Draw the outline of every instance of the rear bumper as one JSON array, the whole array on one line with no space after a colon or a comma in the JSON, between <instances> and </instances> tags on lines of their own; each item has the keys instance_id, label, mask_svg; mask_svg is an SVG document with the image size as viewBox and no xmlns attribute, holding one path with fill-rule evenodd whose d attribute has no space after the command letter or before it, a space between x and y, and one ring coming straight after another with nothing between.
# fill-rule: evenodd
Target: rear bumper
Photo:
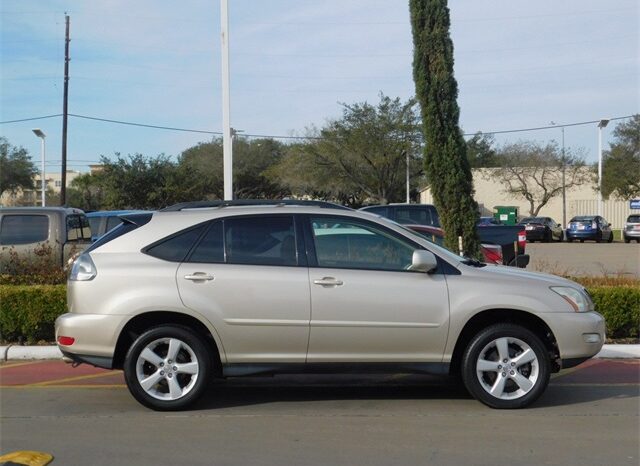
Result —
<instances>
[{"instance_id":1,"label":"rear bumper","mask_svg":"<svg viewBox=\"0 0 640 466\"><path fill-rule=\"evenodd\" d=\"M597 230L583 231L567 230L566 235L567 239L582 239L586 240L587 239L596 240L602 238L602 233Z\"/></svg>"},{"instance_id":2,"label":"rear bumper","mask_svg":"<svg viewBox=\"0 0 640 466\"><path fill-rule=\"evenodd\" d=\"M526 233L526 237L528 241L535 240L541 240L546 239L548 233L544 230L527 230Z\"/></svg>"},{"instance_id":3,"label":"rear bumper","mask_svg":"<svg viewBox=\"0 0 640 466\"><path fill-rule=\"evenodd\" d=\"M623 236L626 238L630 238L635 239L640 238L640 230L623 230Z\"/></svg>"},{"instance_id":4,"label":"rear bumper","mask_svg":"<svg viewBox=\"0 0 640 466\"><path fill-rule=\"evenodd\" d=\"M76 362L88 363L100 367L111 368L112 361L117 341L121 330L129 317L124 315L108 315L86 314L67 313L60 316L56 319L55 329L56 343L60 336L72 337L75 341L70 345L57 344L63 355Z\"/></svg>"}]
</instances>

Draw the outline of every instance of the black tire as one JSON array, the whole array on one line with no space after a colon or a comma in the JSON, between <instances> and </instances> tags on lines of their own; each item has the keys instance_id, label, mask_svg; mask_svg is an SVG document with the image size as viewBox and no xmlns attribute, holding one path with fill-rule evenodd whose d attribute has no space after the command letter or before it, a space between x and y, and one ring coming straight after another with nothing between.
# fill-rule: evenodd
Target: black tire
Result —
<instances>
[{"instance_id":1,"label":"black tire","mask_svg":"<svg viewBox=\"0 0 640 466\"><path fill-rule=\"evenodd\" d=\"M566 239L568 243L572 243L573 242L573 238L569 237L566 238Z\"/></svg>"},{"instance_id":2,"label":"black tire","mask_svg":"<svg viewBox=\"0 0 640 466\"><path fill-rule=\"evenodd\" d=\"M584 243L585 240L583 239L578 240L581 242L579 243Z\"/></svg>"},{"instance_id":3,"label":"black tire","mask_svg":"<svg viewBox=\"0 0 640 466\"><path fill-rule=\"evenodd\" d=\"M551 231L546 231L543 239L542 242L547 243L551 242L552 238L552 234Z\"/></svg>"},{"instance_id":4,"label":"black tire","mask_svg":"<svg viewBox=\"0 0 640 466\"><path fill-rule=\"evenodd\" d=\"M471 340L462 357L462 377L466 388L474 397L489 407L500 409L514 409L523 408L536 401L545 390L549 382L550 374L550 358L543 342L533 333L524 327L513 324L494 324L482 330ZM498 354L498 345L492 346L495 342L506 340L509 354L506 365L510 370L500 373L497 368L503 367ZM527 346L535 357L533 361L517 366L517 356L525 352L517 352ZM490 369L479 374L477 364L482 355L484 361L496 364L496 370ZM497 386L500 377L504 377L503 391L500 397L495 396L488 391L490 385ZM527 389L521 388L516 379ZM531 386L526 386L534 379Z\"/></svg>"},{"instance_id":5,"label":"black tire","mask_svg":"<svg viewBox=\"0 0 640 466\"><path fill-rule=\"evenodd\" d=\"M614 236L612 231L609 237L607 242L610 243L612 243L614 239Z\"/></svg>"},{"instance_id":6,"label":"black tire","mask_svg":"<svg viewBox=\"0 0 640 466\"><path fill-rule=\"evenodd\" d=\"M212 376L212 361L215 356L208 350L208 346L200 336L186 327L174 325L165 325L152 328L139 336L128 350L123 366L126 384L134 398L145 406L158 411L170 411L184 409L196 401L204 392ZM158 380L153 386L146 390L142 386L139 378L138 369L141 377L156 376ZM146 349L150 349L157 358L158 366L139 356ZM168 355L170 343L178 342L175 360L169 360ZM187 393L175 395L170 393L169 385L175 383L180 392L185 391ZM186 368L187 363L192 371L195 366L197 372L193 374L179 369L180 365ZM197 362L197 366L192 365Z\"/></svg>"},{"instance_id":7,"label":"black tire","mask_svg":"<svg viewBox=\"0 0 640 466\"><path fill-rule=\"evenodd\" d=\"M559 236L558 242L563 242L564 238L564 234L562 231Z\"/></svg>"}]
</instances>

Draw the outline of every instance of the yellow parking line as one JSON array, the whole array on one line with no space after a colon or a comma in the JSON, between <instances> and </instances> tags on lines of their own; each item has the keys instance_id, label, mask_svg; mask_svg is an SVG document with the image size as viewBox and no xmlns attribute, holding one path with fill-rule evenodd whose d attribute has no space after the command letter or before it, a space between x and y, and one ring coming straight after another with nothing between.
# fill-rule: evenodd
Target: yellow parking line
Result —
<instances>
[{"instance_id":1,"label":"yellow parking line","mask_svg":"<svg viewBox=\"0 0 640 466\"><path fill-rule=\"evenodd\" d=\"M53 384L57 384L74 381L91 379L108 376L112 376L121 372L122 371L113 371L111 372L107 372L96 374L83 375L81 376L68 377L60 379L49 380L25 385L32 386L48 386Z\"/></svg>"},{"instance_id":2,"label":"yellow parking line","mask_svg":"<svg viewBox=\"0 0 640 466\"><path fill-rule=\"evenodd\" d=\"M21 366L37 364L43 362L41 361L30 361L28 362L8 363L4 363L0 365L0 370L8 368L18 367Z\"/></svg>"},{"instance_id":3,"label":"yellow parking line","mask_svg":"<svg viewBox=\"0 0 640 466\"><path fill-rule=\"evenodd\" d=\"M92 388L90 389L99 388L107 389L114 388L126 388L126 384L94 384L88 385L72 384L67 385L0 385L0 389L46 389L50 388L59 389L66 389L68 388L77 389Z\"/></svg>"}]
</instances>

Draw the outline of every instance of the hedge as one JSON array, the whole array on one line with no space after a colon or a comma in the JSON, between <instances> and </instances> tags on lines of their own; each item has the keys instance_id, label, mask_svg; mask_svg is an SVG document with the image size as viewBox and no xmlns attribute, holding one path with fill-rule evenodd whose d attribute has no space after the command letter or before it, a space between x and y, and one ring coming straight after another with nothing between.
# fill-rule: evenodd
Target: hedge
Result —
<instances>
[{"instance_id":1,"label":"hedge","mask_svg":"<svg viewBox=\"0 0 640 466\"><path fill-rule=\"evenodd\" d=\"M57 317L66 312L66 285L0 285L0 335L3 341L14 342L23 337L27 342L36 342L42 340L53 341L55 337L54 332L54 322Z\"/></svg>"},{"instance_id":2,"label":"hedge","mask_svg":"<svg viewBox=\"0 0 640 466\"><path fill-rule=\"evenodd\" d=\"M54 322L58 315L66 312L66 285L0 285L0 338L5 341L17 341L22 337L28 342L35 342L41 340L54 341ZM588 288L599 312L604 315L607 323L607 338L638 338L640 326L640 286L595 286Z\"/></svg>"}]
</instances>

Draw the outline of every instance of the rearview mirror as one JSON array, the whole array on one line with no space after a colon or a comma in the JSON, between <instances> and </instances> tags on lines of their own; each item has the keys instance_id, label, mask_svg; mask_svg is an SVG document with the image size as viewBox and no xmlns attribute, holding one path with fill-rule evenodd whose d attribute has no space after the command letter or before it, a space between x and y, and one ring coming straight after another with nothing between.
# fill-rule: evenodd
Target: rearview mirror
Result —
<instances>
[{"instance_id":1,"label":"rearview mirror","mask_svg":"<svg viewBox=\"0 0 640 466\"><path fill-rule=\"evenodd\" d=\"M414 250L412 258L412 263L408 270L427 273L433 271L437 266L437 261L436 257L432 252L425 250Z\"/></svg>"}]
</instances>

